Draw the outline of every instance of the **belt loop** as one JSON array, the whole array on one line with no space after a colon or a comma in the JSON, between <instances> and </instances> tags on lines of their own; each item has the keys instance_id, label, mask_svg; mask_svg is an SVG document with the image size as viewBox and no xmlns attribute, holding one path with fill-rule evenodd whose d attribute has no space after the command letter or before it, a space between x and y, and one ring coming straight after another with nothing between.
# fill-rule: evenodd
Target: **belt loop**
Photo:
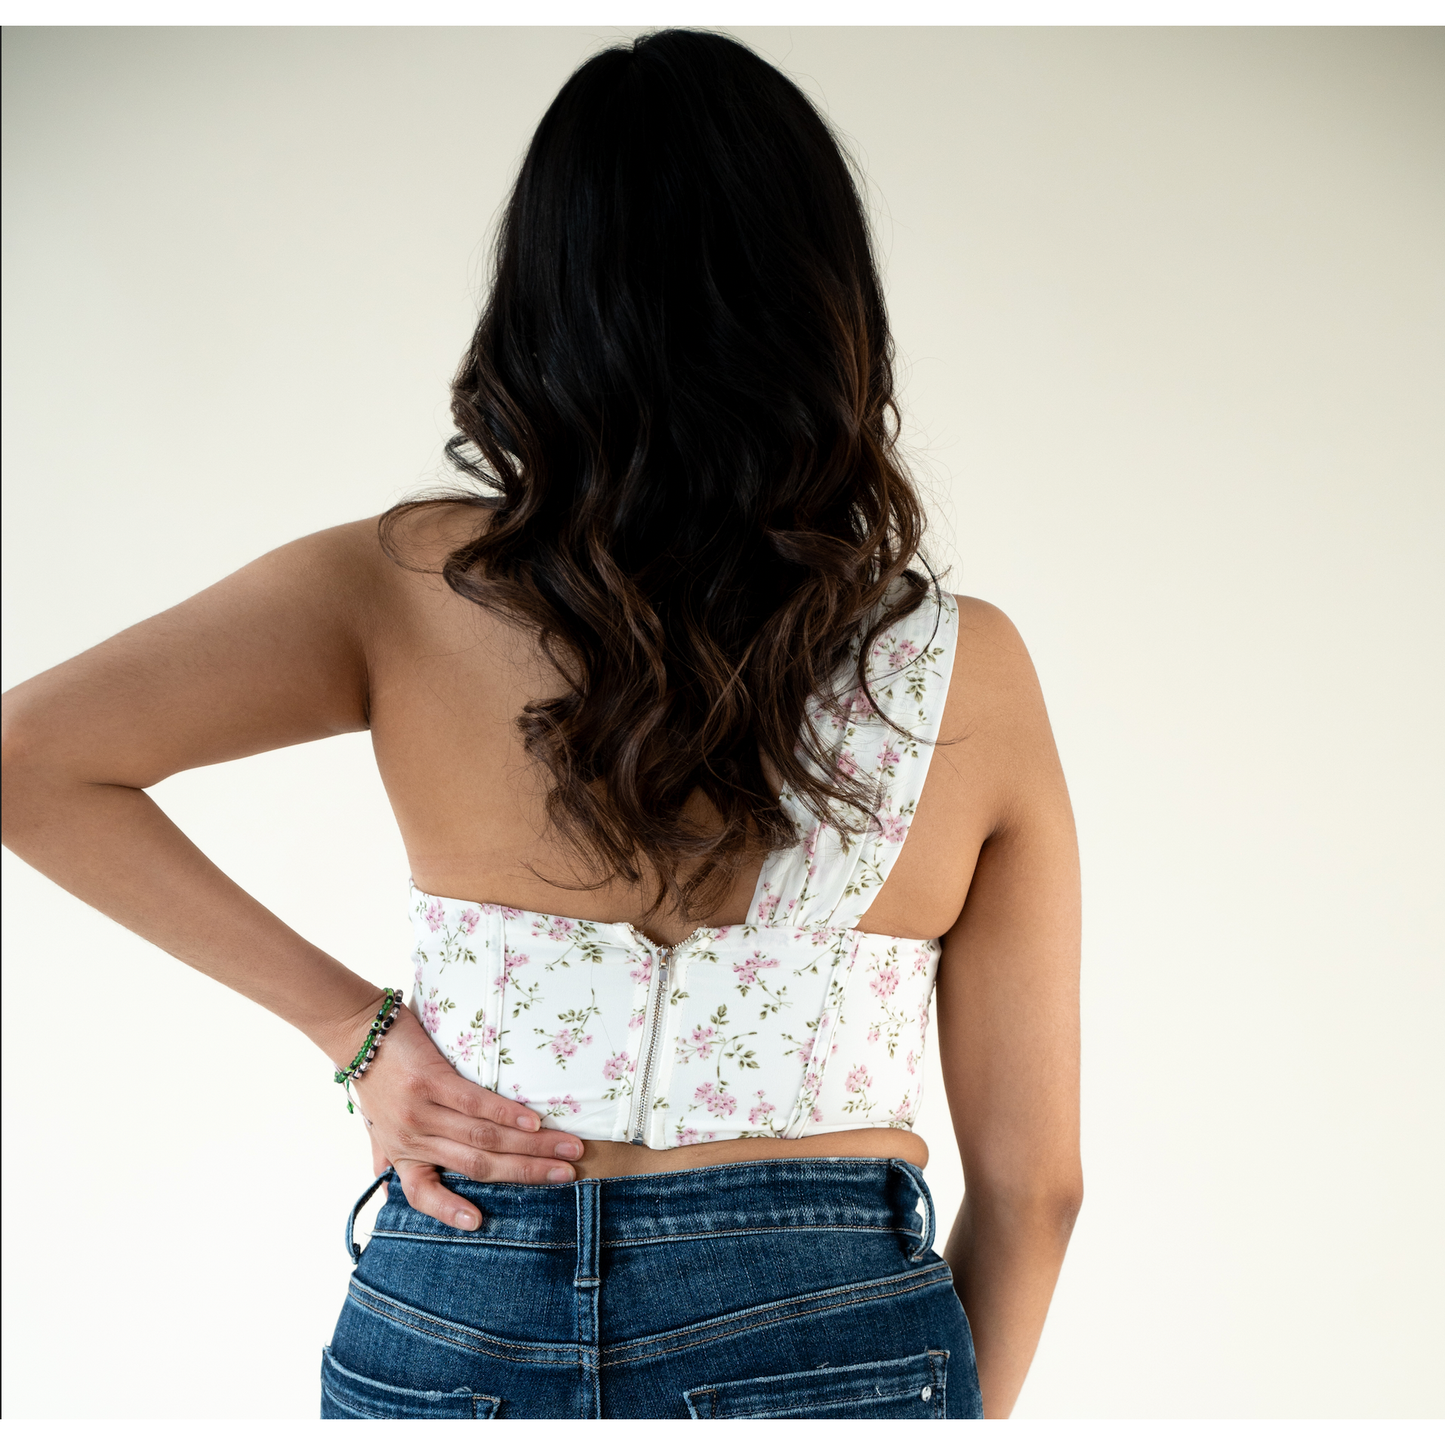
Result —
<instances>
[{"instance_id":1,"label":"belt loop","mask_svg":"<svg viewBox=\"0 0 1445 1445\"><path fill-rule=\"evenodd\" d=\"M597 1288L600 1283L599 1265L600 1245L600 1179L586 1179L575 1182L577 1221L577 1259L574 1283L575 1288Z\"/></svg>"},{"instance_id":2,"label":"belt loop","mask_svg":"<svg viewBox=\"0 0 1445 1445\"><path fill-rule=\"evenodd\" d=\"M921 1171L909 1162L901 1159L891 1159L890 1164L904 1174L915 1190L917 1198L915 1209L923 1215L922 1239L917 1248L910 1256L911 1261L916 1261L929 1251L934 1244L936 1220L932 1197ZM905 1231L916 1235L916 1229Z\"/></svg>"},{"instance_id":3,"label":"belt loop","mask_svg":"<svg viewBox=\"0 0 1445 1445\"><path fill-rule=\"evenodd\" d=\"M394 1171L389 1169L382 1174L377 1176L357 1200L348 1217L346 1229L346 1246L354 1264L360 1260L362 1250L354 1241L354 1228L357 1215L380 1187L394 1177Z\"/></svg>"}]
</instances>

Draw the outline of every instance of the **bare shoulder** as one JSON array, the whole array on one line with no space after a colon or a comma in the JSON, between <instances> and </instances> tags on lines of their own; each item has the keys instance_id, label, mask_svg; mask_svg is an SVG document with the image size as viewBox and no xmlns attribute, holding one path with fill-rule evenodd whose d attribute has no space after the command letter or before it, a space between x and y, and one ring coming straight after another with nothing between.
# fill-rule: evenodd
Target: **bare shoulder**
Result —
<instances>
[{"instance_id":1,"label":"bare shoulder","mask_svg":"<svg viewBox=\"0 0 1445 1445\"><path fill-rule=\"evenodd\" d=\"M980 598L955 594L953 598L958 608L959 654L990 668L1032 668L1024 641L1014 623L1002 609Z\"/></svg>"},{"instance_id":2,"label":"bare shoulder","mask_svg":"<svg viewBox=\"0 0 1445 1445\"><path fill-rule=\"evenodd\" d=\"M336 525L282 546L250 565L270 584L282 583L342 606L364 630L396 620L398 609L419 595L447 593L440 573L449 554L475 537L485 524L486 512L463 504L439 503L391 517L384 514Z\"/></svg>"},{"instance_id":3,"label":"bare shoulder","mask_svg":"<svg viewBox=\"0 0 1445 1445\"><path fill-rule=\"evenodd\" d=\"M380 514L330 527L288 543L266 556L287 558L303 566L314 566L363 581L389 577L396 568L425 574L438 572L449 553L479 535L489 514L482 508L463 503L437 501L397 515Z\"/></svg>"},{"instance_id":4,"label":"bare shoulder","mask_svg":"<svg viewBox=\"0 0 1445 1445\"><path fill-rule=\"evenodd\" d=\"M977 725L988 719L1018 718L1042 708L1042 693L1030 654L1015 624L1000 608L979 598L955 595L958 611L958 641L948 705L961 717L971 717Z\"/></svg>"},{"instance_id":5,"label":"bare shoulder","mask_svg":"<svg viewBox=\"0 0 1445 1445\"><path fill-rule=\"evenodd\" d=\"M31 756L82 756L91 780L145 787L177 771L368 727L378 663L394 653L387 642L406 633L425 610L415 602L429 587L445 593L443 580L427 570L431 556L444 557L444 519L413 530L425 545L410 565L402 566L382 543L376 516L325 529L276 547L194 595L18 685L4 699L6 748Z\"/></svg>"},{"instance_id":6,"label":"bare shoulder","mask_svg":"<svg viewBox=\"0 0 1445 1445\"><path fill-rule=\"evenodd\" d=\"M437 575L449 555L477 538L485 529L492 514L487 508L474 502L439 500L417 503L385 519L378 535L384 540L384 553L395 566L418 575Z\"/></svg>"},{"instance_id":7,"label":"bare shoulder","mask_svg":"<svg viewBox=\"0 0 1445 1445\"><path fill-rule=\"evenodd\" d=\"M328 599L353 603L384 576L384 558L377 538L377 516L332 526L282 544L244 564L239 570L213 584L206 592L280 591L295 599L312 598L321 603Z\"/></svg>"},{"instance_id":8,"label":"bare shoulder","mask_svg":"<svg viewBox=\"0 0 1445 1445\"><path fill-rule=\"evenodd\" d=\"M958 642L941 734L943 743L938 755L953 764L943 772L955 776L954 786L978 798L987 796L994 826L1014 812L1022 796L1062 788L1062 776L1041 685L1027 647L1017 627L1003 610L979 598L958 595Z\"/></svg>"}]
</instances>

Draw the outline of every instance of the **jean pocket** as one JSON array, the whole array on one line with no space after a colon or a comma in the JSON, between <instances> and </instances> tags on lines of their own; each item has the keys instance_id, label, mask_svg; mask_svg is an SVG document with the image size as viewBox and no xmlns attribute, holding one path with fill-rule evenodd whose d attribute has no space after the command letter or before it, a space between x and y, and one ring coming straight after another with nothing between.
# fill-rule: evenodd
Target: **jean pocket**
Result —
<instances>
[{"instance_id":1,"label":"jean pocket","mask_svg":"<svg viewBox=\"0 0 1445 1445\"><path fill-rule=\"evenodd\" d=\"M692 1418L854 1418L925 1419L946 1417L946 1350L935 1350L911 1357L839 1367L823 1367L813 1370L695 1387L683 1393Z\"/></svg>"},{"instance_id":2,"label":"jean pocket","mask_svg":"<svg viewBox=\"0 0 1445 1445\"><path fill-rule=\"evenodd\" d=\"M339 1366L328 1349L323 1349L322 1374L322 1419L491 1419L502 1403L498 1397L475 1393L464 1388L449 1392L406 1389L371 1379Z\"/></svg>"}]
</instances>

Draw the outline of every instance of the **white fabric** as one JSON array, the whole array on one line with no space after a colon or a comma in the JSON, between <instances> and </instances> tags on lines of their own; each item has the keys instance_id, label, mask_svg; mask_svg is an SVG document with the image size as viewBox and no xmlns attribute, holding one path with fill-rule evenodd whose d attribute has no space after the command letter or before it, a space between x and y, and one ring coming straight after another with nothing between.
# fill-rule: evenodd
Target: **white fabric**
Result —
<instances>
[{"instance_id":1,"label":"white fabric","mask_svg":"<svg viewBox=\"0 0 1445 1445\"><path fill-rule=\"evenodd\" d=\"M713 1139L804 1136L874 1126L911 1127L921 1099L923 1049L940 948L938 942L860 932L858 924L896 861L921 794L943 716L957 640L957 603L938 593L877 642L867 664L868 683L881 712L913 734L903 737L870 708L860 688L847 696L839 713L815 708L813 719L843 768L876 779L876 807L863 835L849 841L814 818L786 791L781 801L799 825L801 843L767 858L745 924L698 930L673 949L660 948L627 924L611 924L411 892L416 937L414 1007L442 1052L464 1076L530 1106L578 1137L637 1141L658 1149Z\"/></svg>"}]
</instances>

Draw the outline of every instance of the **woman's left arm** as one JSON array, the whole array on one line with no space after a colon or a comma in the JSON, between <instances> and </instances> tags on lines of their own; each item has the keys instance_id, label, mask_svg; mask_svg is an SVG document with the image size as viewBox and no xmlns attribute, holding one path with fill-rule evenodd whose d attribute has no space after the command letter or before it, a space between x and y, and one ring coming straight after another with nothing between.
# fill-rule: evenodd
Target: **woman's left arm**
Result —
<instances>
[{"instance_id":1,"label":"woman's left arm","mask_svg":"<svg viewBox=\"0 0 1445 1445\"><path fill-rule=\"evenodd\" d=\"M966 738L968 790L982 800L987 829L959 919L945 938L937 991L938 1032L945 1085L964 1170L966 1197L944 1252L972 1327L986 1416L1010 1414L1037 1346L1083 1191L1079 1149L1079 871L1072 811L1040 690L1024 645L1006 616L983 604L971 603L956 670L967 683L957 692L944 734Z\"/></svg>"}]
</instances>

